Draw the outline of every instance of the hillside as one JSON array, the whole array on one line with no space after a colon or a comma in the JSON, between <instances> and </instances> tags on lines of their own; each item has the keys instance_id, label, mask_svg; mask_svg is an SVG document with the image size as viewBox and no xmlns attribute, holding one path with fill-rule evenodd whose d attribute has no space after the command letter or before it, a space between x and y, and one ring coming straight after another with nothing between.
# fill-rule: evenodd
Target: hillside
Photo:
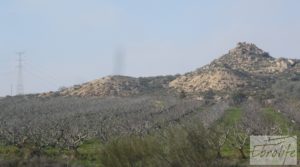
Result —
<instances>
[{"instance_id":1,"label":"hillside","mask_svg":"<svg viewBox=\"0 0 300 167\"><path fill-rule=\"evenodd\" d=\"M63 89L57 92L52 92L44 93L40 95L45 97L50 96L79 96L83 97L92 96L102 97L111 96L118 96L120 97L131 96L139 94L150 93L153 91L158 91L167 89L169 82L175 79L175 76L167 76L147 77L143 77L137 78L125 76L109 76L102 78L98 79L79 85L68 88Z\"/></svg>"},{"instance_id":2,"label":"hillside","mask_svg":"<svg viewBox=\"0 0 300 167\"><path fill-rule=\"evenodd\" d=\"M242 43L238 43L236 47L232 49L226 54L206 65L192 72L187 73L183 75L173 76L142 77L138 78L123 76L110 76L94 80L86 83L61 90L57 92L53 92L41 94L40 96L83 96L81 97L94 96L100 97L115 96L124 97L152 92L169 91L174 90L178 92L183 91L189 94L200 94L208 91L212 91L216 93L229 93L233 91L241 90L251 92L263 91L268 88L278 80L285 79L300 79L300 60L281 58L276 59L269 54L253 44L244 42Z\"/></svg>"},{"instance_id":3,"label":"hillside","mask_svg":"<svg viewBox=\"0 0 300 167\"><path fill-rule=\"evenodd\" d=\"M210 64L198 69L195 71L188 73L177 78L169 84L170 87L188 92L198 93L210 90L214 91L229 92L235 90L259 90L267 88L277 80L294 74L298 77L300 70L300 65L299 60L295 60L282 58L277 59L272 57L266 52L259 48L255 44L243 43L238 43L236 48L232 49L226 54L215 60Z\"/></svg>"}]
</instances>

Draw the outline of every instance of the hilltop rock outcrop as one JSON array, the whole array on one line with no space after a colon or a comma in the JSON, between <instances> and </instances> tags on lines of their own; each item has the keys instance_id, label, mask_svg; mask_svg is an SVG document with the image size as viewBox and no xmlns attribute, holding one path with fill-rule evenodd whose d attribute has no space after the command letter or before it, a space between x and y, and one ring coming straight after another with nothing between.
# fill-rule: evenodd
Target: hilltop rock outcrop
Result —
<instances>
[{"instance_id":1,"label":"hilltop rock outcrop","mask_svg":"<svg viewBox=\"0 0 300 167\"><path fill-rule=\"evenodd\" d=\"M259 48L254 44L242 42L237 44L236 48L232 49L226 54L215 60L210 64L196 70L196 71L188 73L175 79L175 80L170 82L169 87L192 93L204 92L209 90L225 92L228 91L233 91L241 89L263 89L269 86L282 74L285 72L287 73L292 71L295 72L300 68L294 68L299 61L281 58L277 59L271 56L266 52Z\"/></svg>"}]
</instances>

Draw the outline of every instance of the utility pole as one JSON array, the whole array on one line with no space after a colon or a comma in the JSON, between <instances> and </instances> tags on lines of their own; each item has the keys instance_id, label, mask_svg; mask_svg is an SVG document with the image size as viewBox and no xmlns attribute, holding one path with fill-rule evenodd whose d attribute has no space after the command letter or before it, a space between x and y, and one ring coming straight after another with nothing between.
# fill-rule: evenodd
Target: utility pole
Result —
<instances>
[{"instance_id":1,"label":"utility pole","mask_svg":"<svg viewBox=\"0 0 300 167\"><path fill-rule=\"evenodd\" d=\"M10 89L11 87L10 95L13 96L13 84L11 84L11 86Z\"/></svg>"},{"instance_id":2,"label":"utility pole","mask_svg":"<svg viewBox=\"0 0 300 167\"><path fill-rule=\"evenodd\" d=\"M22 65L23 61L22 56L24 53L25 52L17 52L18 58L18 71L17 86L16 90L17 95L23 95L24 93L23 78L23 63Z\"/></svg>"},{"instance_id":3,"label":"utility pole","mask_svg":"<svg viewBox=\"0 0 300 167\"><path fill-rule=\"evenodd\" d=\"M121 75L123 74L124 66L124 50L122 48L118 48L116 51L114 58L114 64L113 75Z\"/></svg>"}]
</instances>

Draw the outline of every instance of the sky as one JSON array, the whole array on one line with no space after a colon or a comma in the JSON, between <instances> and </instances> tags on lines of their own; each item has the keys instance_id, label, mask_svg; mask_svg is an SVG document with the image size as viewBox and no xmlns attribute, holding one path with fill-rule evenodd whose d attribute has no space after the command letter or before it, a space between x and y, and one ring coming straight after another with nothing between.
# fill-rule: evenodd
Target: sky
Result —
<instances>
[{"instance_id":1,"label":"sky","mask_svg":"<svg viewBox=\"0 0 300 167\"><path fill-rule=\"evenodd\" d=\"M176 74L182 74L196 69L227 53L229 49L234 48L239 41L246 41L255 44L275 57L300 58L300 0L294 0L169 0L51 0L0 0L0 96L15 94L18 76L18 59L17 52L24 51L23 60L23 81L25 93L33 93L49 91L82 83L109 75L115 74L126 75L135 77Z\"/></svg>"}]
</instances>

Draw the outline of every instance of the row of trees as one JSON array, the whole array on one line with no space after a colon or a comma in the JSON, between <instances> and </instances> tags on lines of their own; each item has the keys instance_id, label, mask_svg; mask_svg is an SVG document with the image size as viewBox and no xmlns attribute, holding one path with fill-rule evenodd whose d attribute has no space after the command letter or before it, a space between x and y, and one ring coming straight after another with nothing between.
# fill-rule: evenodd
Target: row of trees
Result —
<instances>
[{"instance_id":1,"label":"row of trees","mask_svg":"<svg viewBox=\"0 0 300 167\"><path fill-rule=\"evenodd\" d=\"M80 158L79 148L87 141L94 139L101 141L103 145L98 156L104 166L220 166L229 164L223 157L228 156L224 150L236 150L239 154L239 158L243 159L247 158L247 151L250 135L275 135L293 133L295 127L288 124L284 127L273 118L272 112L278 112L273 109L267 112L259 101L243 99L237 103L239 108L232 109L226 101L208 104L200 101L172 96L146 95L136 97L120 98L90 98L68 97L42 98L28 97L24 99L20 97L6 98L0 101L0 140L2 145L14 146L21 150L30 146L31 151L29 157L43 156L46 148L55 148L61 151L68 150L72 152L75 158Z\"/></svg>"},{"instance_id":2,"label":"row of trees","mask_svg":"<svg viewBox=\"0 0 300 167\"><path fill-rule=\"evenodd\" d=\"M29 97L24 98L20 97L11 97L0 101L0 141L2 145L13 145L21 149L29 145L34 145L33 155L41 155L44 148L51 147L72 150L76 153L79 146L85 141L92 139L98 139L105 143L115 137L133 134L139 136L143 136L176 124L182 124L193 117L198 118L206 126L208 126L221 117L228 106L226 103L222 103L204 107L203 103L199 101L188 99L182 99L172 96L162 96L154 95L152 96L143 96L123 98L90 98L68 97L43 98Z\"/></svg>"},{"instance_id":3,"label":"row of trees","mask_svg":"<svg viewBox=\"0 0 300 167\"><path fill-rule=\"evenodd\" d=\"M134 136L118 138L107 143L101 152L102 162L105 166L193 166L240 166L248 164L243 164L248 157L250 135L291 135L295 133L291 128L288 122L277 122L278 120L271 118L275 111L270 108L266 108L256 101L248 101L244 103L239 108L229 109L212 124L206 127L200 122L198 118L189 120L189 123L179 124L154 133L141 138ZM239 157L234 157L237 153ZM282 117L283 121L286 118Z\"/></svg>"}]
</instances>

